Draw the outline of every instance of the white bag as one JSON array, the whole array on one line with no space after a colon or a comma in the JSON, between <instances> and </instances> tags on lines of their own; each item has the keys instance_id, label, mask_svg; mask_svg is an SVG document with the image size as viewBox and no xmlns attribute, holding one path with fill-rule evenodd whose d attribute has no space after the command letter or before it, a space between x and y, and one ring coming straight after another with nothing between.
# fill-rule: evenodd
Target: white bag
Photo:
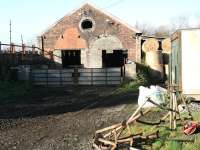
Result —
<instances>
[{"instance_id":1,"label":"white bag","mask_svg":"<svg viewBox=\"0 0 200 150\"><path fill-rule=\"evenodd\" d=\"M138 105L141 106L142 106L147 99L148 97L153 101L158 104L163 104L164 102L164 94L162 92L159 87L155 86L150 86L150 88L145 87L141 86L140 85L139 90ZM149 102L145 102L147 103L143 106L143 108L152 107L156 107L155 105Z\"/></svg>"}]
</instances>

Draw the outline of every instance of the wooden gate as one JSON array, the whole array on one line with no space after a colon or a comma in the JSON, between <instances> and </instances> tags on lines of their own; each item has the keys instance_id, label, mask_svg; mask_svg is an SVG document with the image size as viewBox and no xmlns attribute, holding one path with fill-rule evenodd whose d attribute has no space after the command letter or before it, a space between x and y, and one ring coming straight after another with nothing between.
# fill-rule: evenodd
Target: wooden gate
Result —
<instances>
[{"instance_id":1,"label":"wooden gate","mask_svg":"<svg viewBox=\"0 0 200 150\"><path fill-rule=\"evenodd\" d=\"M59 69L61 70L55 69L57 70L49 69L35 69L31 70L30 74L31 80L32 81L34 85L56 86L73 85L120 85L123 79L121 68L107 68L95 69L97 68L87 69L74 68L72 69Z\"/></svg>"}]
</instances>

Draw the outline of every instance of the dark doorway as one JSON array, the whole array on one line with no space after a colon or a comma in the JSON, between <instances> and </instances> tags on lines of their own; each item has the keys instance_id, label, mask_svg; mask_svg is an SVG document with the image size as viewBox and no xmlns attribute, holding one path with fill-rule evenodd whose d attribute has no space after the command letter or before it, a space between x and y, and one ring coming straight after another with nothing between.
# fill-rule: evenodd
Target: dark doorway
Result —
<instances>
[{"instance_id":1,"label":"dark doorway","mask_svg":"<svg viewBox=\"0 0 200 150\"><path fill-rule=\"evenodd\" d=\"M81 51L79 50L63 50L62 53L62 60L63 68L74 67L80 66L81 64Z\"/></svg>"},{"instance_id":2,"label":"dark doorway","mask_svg":"<svg viewBox=\"0 0 200 150\"><path fill-rule=\"evenodd\" d=\"M127 57L127 51L119 50L114 50L113 53L106 53L106 50L104 50L102 51L103 67L121 67L123 66L125 61Z\"/></svg>"}]
</instances>

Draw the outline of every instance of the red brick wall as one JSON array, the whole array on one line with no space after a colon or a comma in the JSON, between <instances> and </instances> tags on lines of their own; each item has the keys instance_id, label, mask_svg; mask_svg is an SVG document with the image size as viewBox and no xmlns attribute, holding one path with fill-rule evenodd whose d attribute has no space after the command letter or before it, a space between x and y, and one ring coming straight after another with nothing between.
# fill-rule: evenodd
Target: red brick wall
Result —
<instances>
[{"instance_id":1,"label":"red brick wall","mask_svg":"<svg viewBox=\"0 0 200 150\"><path fill-rule=\"evenodd\" d=\"M77 28L79 36L75 36L73 37L76 42L76 38L80 38L86 42L87 48L91 40L95 38L96 38L100 35L106 34L109 35L113 35L119 38L121 41L123 45L124 49L128 49L128 56L130 60L136 61L136 54L137 56L136 47L136 39L133 38L134 32L134 31L130 29L126 26L117 21L91 6L87 4L81 8L77 11L70 15L64 17L60 20L53 26L46 31L43 35L44 37L45 35L44 45L45 49L48 49L53 50L55 47L56 43L57 43L61 42L57 40L62 40L61 36L65 34L67 29L70 28ZM89 12L89 16L95 21L95 29L94 31L89 33L81 32L79 28L79 23L82 18L83 11L85 11ZM108 20L112 22L112 24L109 24L107 20ZM75 49L79 47L74 46ZM72 40L74 39L69 39Z\"/></svg>"}]
</instances>

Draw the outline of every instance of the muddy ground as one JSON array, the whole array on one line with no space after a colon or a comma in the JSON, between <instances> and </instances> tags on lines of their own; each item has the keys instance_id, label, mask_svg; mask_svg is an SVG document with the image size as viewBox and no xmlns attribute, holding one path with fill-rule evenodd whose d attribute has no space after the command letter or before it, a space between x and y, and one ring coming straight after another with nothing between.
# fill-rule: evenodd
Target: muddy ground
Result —
<instances>
[{"instance_id":1,"label":"muddy ground","mask_svg":"<svg viewBox=\"0 0 200 150\"><path fill-rule=\"evenodd\" d=\"M117 123L127 118L131 115L127 108L135 109L134 107L137 102L137 94L135 93L129 92L121 94L114 92L118 87L70 87L66 88L53 88L49 89L41 88L36 88L29 96L10 98L0 99L0 149L5 150L17 149L18 150L90 150L92 140L95 130L108 126L114 123Z\"/></svg>"}]
</instances>

